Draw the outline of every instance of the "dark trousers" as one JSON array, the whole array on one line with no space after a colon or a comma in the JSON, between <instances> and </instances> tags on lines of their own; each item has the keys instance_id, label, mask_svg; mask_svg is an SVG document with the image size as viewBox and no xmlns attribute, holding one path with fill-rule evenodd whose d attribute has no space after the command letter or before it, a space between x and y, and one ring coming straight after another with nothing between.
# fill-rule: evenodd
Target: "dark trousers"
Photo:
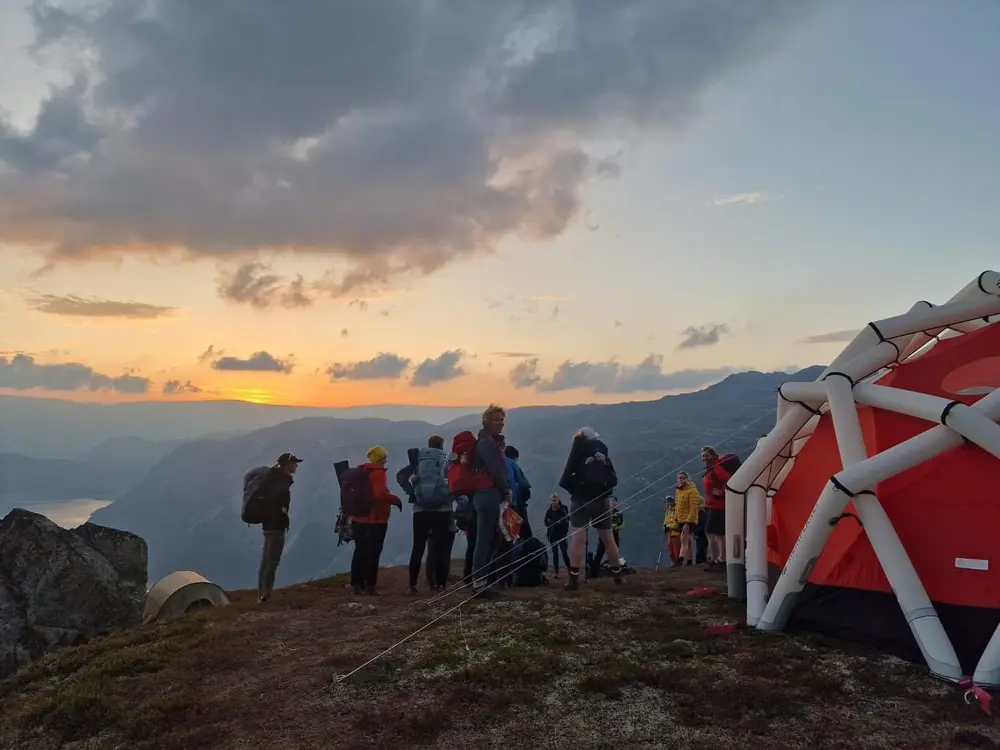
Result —
<instances>
[{"instance_id":1,"label":"dark trousers","mask_svg":"<svg viewBox=\"0 0 1000 750\"><path fill-rule=\"evenodd\" d=\"M705 532L706 514L704 510L699 511L699 522L695 529L693 537L695 564L704 564L707 560L708 539Z\"/></svg>"},{"instance_id":2,"label":"dark trousers","mask_svg":"<svg viewBox=\"0 0 1000 750\"><path fill-rule=\"evenodd\" d=\"M353 523L355 551L352 558L351 571L351 586L371 590L376 588L380 559L385 539L388 524L363 524Z\"/></svg>"},{"instance_id":3,"label":"dark trousers","mask_svg":"<svg viewBox=\"0 0 1000 750\"><path fill-rule=\"evenodd\" d=\"M473 569L473 563L478 529L475 516L473 515L468 524L466 533L467 543L463 577L466 583L471 581L471 576Z\"/></svg>"},{"instance_id":4,"label":"dark trousers","mask_svg":"<svg viewBox=\"0 0 1000 750\"><path fill-rule=\"evenodd\" d=\"M556 538L550 540L551 551L554 569L557 573L560 566L559 557L561 552L567 570L570 564L568 553L568 543L566 538Z\"/></svg>"},{"instance_id":5,"label":"dark trousers","mask_svg":"<svg viewBox=\"0 0 1000 750\"><path fill-rule=\"evenodd\" d=\"M426 547L427 557L427 576L429 586L443 586L447 584L448 569L450 565L450 546L445 538L451 537L450 531L451 513L432 511L420 511L413 514L413 543L409 565L409 576L410 586L415 586L419 576L422 561Z\"/></svg>"},{"instance_id":6,"label":"dark trousers","mask_svg":"<svg viewBox=\"0 0 1000 750\"><path fill-rule=\"evenodd\" d=\"M591 567L592 574L596 576L599 570L606 550L603 540L599 538L597 549ZM612 532L616 545L620 545L620 531L614 529ZM618 560L612 561L612 567L617 567ZM620 546L619 547L619 555L620 553Z\"/></svg>"},{"instance_id":7,"label":"dark trousers","mask_svg":"<svg viewBox=\"0 0 1000 750\"><path fill-rule=\"evenodd\" d=\"M285 543L286 530L269 530L263 532L264 540L258 578L258 598L263 601L269 599L273 592L275 577L282 555Z\"/></svg>"}]
</instances>

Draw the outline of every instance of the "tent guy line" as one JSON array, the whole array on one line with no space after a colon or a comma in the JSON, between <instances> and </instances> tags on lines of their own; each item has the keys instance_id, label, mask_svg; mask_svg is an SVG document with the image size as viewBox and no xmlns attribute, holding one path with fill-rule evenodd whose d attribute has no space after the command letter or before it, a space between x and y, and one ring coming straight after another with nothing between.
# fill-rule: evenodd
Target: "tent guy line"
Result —
<instances>
[{"instance_id":1,"label":"tent guy line","mask_svg":"<svg viewBox=\"0 0 1000 750\"><path fill-rule=\"evenodd\" d=\"M359 672L395 650L433 625L447 617L478 597L478 593L467 597L457 604L438 615L423 625L397 641L349 672L337 678L337 682L344 682ZM659 494L658 492L649 494L635 503L634 498L649 491L649 485L627 498L619 504L619 510L640 504ZM690 464L697 459L691 458L664 474L650 485L656 484L666 478L672 476ZM731 439L766 417L766 413L757 417L729 434L726 439ZM546 551L544 549L523 560L512 573L524 566L530 564L534 558ZM463 584L453 588L452 592L466 588L469 584ZM648 468L662 461L666 457L662 457L649 464ZM437 597L424 603L431 604L440 597ZM629 479L642 473L643 469L629 477ZM569 539L576 530L571 532L565 539Z\"/></svg>"}]
</instances>

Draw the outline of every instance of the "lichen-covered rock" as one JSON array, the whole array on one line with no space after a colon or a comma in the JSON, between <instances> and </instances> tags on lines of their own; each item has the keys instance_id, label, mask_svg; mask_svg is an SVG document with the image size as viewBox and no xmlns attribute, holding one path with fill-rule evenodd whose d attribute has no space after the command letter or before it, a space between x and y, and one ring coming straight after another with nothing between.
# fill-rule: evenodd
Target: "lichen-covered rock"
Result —
<instances>
[{"instance_id":1,"label":"lichen-covered rock","mask_svg":"<svg viewBox=\"0 0 1000 750\"><path fill-rule=\"evenodd\" d=\"M75 530L63 529L43 516L16 508L0 521L0 677L11 673L24 663L56 648L79 643L100 634L137 625L141 621L147 581L147 546L144 540L134 534L87 523Z\"/></svg>"}]
</instances>

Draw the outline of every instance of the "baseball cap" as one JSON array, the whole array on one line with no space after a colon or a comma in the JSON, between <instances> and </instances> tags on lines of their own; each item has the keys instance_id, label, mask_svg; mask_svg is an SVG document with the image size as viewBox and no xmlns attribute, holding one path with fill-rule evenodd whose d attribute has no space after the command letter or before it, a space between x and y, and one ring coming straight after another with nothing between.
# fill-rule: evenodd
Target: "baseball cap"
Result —
<instances>
[{"instance_id":1,"label":"baseball cap","mask_svg":"<svg viewBox=\"0 0 1000 750\"><path fill-rule=\"evenodd\" d=\"M284 465L290 463L302 463L303 459L296 457L293 453L287 452L280 455L277 460L277 465Z\"/></svg>"}]
</instances>

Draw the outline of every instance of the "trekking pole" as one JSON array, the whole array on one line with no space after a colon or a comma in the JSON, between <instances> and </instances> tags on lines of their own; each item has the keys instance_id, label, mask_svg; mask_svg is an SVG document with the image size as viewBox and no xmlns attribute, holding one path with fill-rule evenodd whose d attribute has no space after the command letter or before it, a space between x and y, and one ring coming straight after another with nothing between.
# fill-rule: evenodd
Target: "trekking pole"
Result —
<instances>
[{"instance_id":1,"label":"trekking pole","mask_svg":"<svg viewBox=\"0 0 1000 750\"><path fill-rule=\"evenodd\" d=\"M664 549L661 545L661 549L658 554L656 565L654 570L658 571L661 561Z\"/></svg>"}]
</instances>

